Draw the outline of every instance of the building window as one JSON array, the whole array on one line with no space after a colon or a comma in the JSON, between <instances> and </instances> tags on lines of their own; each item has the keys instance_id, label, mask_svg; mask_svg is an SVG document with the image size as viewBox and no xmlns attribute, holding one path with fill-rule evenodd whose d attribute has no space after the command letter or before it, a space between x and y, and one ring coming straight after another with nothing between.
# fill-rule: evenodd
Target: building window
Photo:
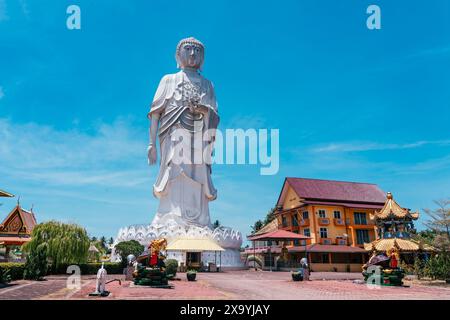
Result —
<instances>
[{"instance_id":1,"label":"building window","mask_svg":"<svg viewBox=\"0 0 450 320\"><path fill-rule=\"evenodd\" d=\"M309 219L309 212L307 211L303 211L302 216L304 220Z\"/></svg>"},{"instance_id":2,"label":"building window","mask_svg":"<svg viewBox=\"0 0 450 320\"><path fill-rule=\"evenodd\" d=\"M311 253L311 263L330 263L329 256L329 254L327 253Z\"/></svg>"},{"instance_id":3,"label":"building window","mask_svg":"<svg viewBox=\"0 0 450 320\"><path fill-rule=\"evenodd\" d=\"M286 216L282 216L282 225L283 227L287 227L287 220Z\"/></svg>"},{"instance_id":4,"label":"building window","mask_svg":"<svg viewBox=\"0 0 450 320\"><path fill-rule=\"evenodd\" d=\"M310 230L309 228L306 228L303 230L304 236L309 237L311 237Z\"/></svg>"},{"instance_id":5,"label":"building window","mask_svg":"<svg viewBox=\"0 0 450 320\"><path fill-rule=\"evenodd\" d=\"M357 242L357 244L361 244L368 243L370 242L369 233L369 231L367 230L356 230Z\"/></svg>"},{"instance_id":6,"label":"building window","mask_svg":"<svg viewBox=\"0 0 450 320\"><path fill-rule=\"evenodd\" d=\"M364 212L354 212L354 223L357 225L365 225L367 224L366 213Z\"/></svg>"},{"instance_id":7,"label":"building window","mask_svg":"<svg viewBox=\"0 0 450 320\"><path fill-rule=\"evenodd\" d=\"M264 265L269 267L270 266L274 267L274 255L265 254L264 257Z\"/></svg>"},{"instance_id":8,"label":"building window","mask_svg":"<svg viewBox=\"0 0 450 320\"><path fill-rule=\"evenodd\" d=\"M292 220L293 218L292 222L293 226L298 226L298 215L296 214L294 214Z\"/></svg>"},{"instance_id":9,"label":"building window","mask_svg":"<svg viewBox=\"0 0 450 320\"><path fill-rule=\"evenodd\" d=\"M322 218L326 218L326 214L325 210L319 210L318 213L319 213L319 217Z\"/></svg>"},{"instance_id":10,"label":"building window","mask_svg":"<svg viewBox=\"0 0 450 320\"><path fill-rule=\"evenodd\" d=\"M320 228L320 237L323 238L328 238L327 228Z\"/></svg>"},{"instance_id":11,"label":"building window","mask_svg":"<svg viewBox=\"0 0 450 320\"><path fill-rule=\"evenodd\" d=\"M292 241L293 246L299 246L299 241L300 240L296 239ZM299 234L299 231L298 230L294 230L293 233Z\"/></svg>"},{"instance_id":12,"label":"building window","mask_svg":"<svg viewBox=\"0 0 450 320\"><path fill-rule=\"evenodd\" d=\"M334 218L337 219L341 219L341 212L339 211L334 211Z\"/></svg>"}]
</instances>

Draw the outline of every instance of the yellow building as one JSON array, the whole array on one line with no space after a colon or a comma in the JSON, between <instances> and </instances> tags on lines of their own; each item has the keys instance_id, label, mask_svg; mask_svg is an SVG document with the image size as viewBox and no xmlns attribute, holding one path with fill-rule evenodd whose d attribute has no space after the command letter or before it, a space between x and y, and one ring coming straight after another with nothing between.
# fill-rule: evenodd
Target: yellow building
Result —
<instances>
[{"instance_id":1,"label":"yellow building","mask_svg":"<svg viewBox=\"0 0 450 320\"><path fill-rule=\"evenodd\" d=\"M361 272L361 266L367 261L367 252L364 248L364 243L370 243L376 239L376 230L374 222L370 218L376 210L380 210L385 202L385 194L376 184L337 181L299 178L286 178L279 196L276 207L277 228L305 235L312 238L305 243L293 242L288 246L289 260L284 262L276 255L278 248L271 246L273 244L260 244L258 248L260 254L259 261L264 260L264 267L271 264L279 269L289 269L297 267L300 259L307 254L312 271L322 271ZM273 261L267 261L267 257L263 252L270 245ZM274 222L270 225L273 229Z\"/></svg>"}]
</instances>

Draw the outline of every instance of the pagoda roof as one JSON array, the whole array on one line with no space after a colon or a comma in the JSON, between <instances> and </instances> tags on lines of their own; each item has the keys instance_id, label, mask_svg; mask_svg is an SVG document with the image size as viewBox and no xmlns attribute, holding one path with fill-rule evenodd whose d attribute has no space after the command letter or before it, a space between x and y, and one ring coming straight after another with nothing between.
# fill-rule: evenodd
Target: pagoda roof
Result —
<instances>
[{"instance_id":1,"label":"pagoda roof","mask_svg":"<svg viewBox=\"0 0 450 320\"><path fill-rule=\"evenodd\" d=\"M20 205L16 205L14 208L3 221L0 225L0 234L17 234L21 233L30 234L36 225L37 223L34 213L32 211L28 211L20 207Z\"/></svg>"},{"instance_id":2,"label":"pagoda roof","mask_svg":"<svg viewBox=\"0 0 450 320\"><path fill-rule=\"evenodd\" d=\"M382 239L376 240L370 243L364 243L364 249L368 251L373 251L373 250L382 252L386 252L395 248L402 252L413 252L421 250L434 251L434 248L425 244L421 244L420 242L414 240L408 239L393 238L389 239Z\"/></svg>"},{"instance_id":3,"label":"pagoda roof","mask_svg":"<svg viewBox=\"0 0 450 320\"><path fill-rule=\"evenodd\" d=\"M414 220L417 220L419 216L419 212L410 212L410 210L406 208L403 208L395 201L391 192L387 192L386 198L387 198L383 207L380 211L375 211L374 217L378 219L386 219L394 217L399 218L403 218L408 217Z\"/></svg>"}]
</instances>

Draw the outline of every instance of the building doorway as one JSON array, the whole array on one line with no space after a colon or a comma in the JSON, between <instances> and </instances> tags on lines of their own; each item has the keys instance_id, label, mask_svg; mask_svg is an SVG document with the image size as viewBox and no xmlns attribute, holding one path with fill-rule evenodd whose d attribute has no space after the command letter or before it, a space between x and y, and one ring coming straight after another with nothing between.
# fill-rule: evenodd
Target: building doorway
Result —
<instances>
[{"instance_id":1,"label":"building doorway","mask_svg":"<svg viewBox=\"0 0 450 320\"><path fill-rule=\"evenodd\" d=\"M186 252L186 265L188 268L199 269L201 266L201 252Z\"/></svg>"}]
</instances>

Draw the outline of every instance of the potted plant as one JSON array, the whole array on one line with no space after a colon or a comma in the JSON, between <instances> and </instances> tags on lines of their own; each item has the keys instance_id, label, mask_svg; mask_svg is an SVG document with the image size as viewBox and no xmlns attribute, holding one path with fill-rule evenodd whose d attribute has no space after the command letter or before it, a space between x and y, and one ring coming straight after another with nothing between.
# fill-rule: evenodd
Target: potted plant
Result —
<instances>
[{"instance_id":1,"label":"potted plant","mask_svg":"<svg viewBox=\"0 0 450 320\"><path fill-rule=\"evenodd\" d=\"M190 281L195 281L196 277L196 275L197 271L195 270L188 270L187 273L187 280Z\"/></svg>"},{"instance_id":2,"label":"potted plant","mask_svg":"<svg viewBox=\"0 0 450 320\"><path fill-rule=\"evenodd\" d=\"M295 281L301 281L303 280L303 276L302 272L292 272L292 280Z\"/></svg>"}]
</instances>

